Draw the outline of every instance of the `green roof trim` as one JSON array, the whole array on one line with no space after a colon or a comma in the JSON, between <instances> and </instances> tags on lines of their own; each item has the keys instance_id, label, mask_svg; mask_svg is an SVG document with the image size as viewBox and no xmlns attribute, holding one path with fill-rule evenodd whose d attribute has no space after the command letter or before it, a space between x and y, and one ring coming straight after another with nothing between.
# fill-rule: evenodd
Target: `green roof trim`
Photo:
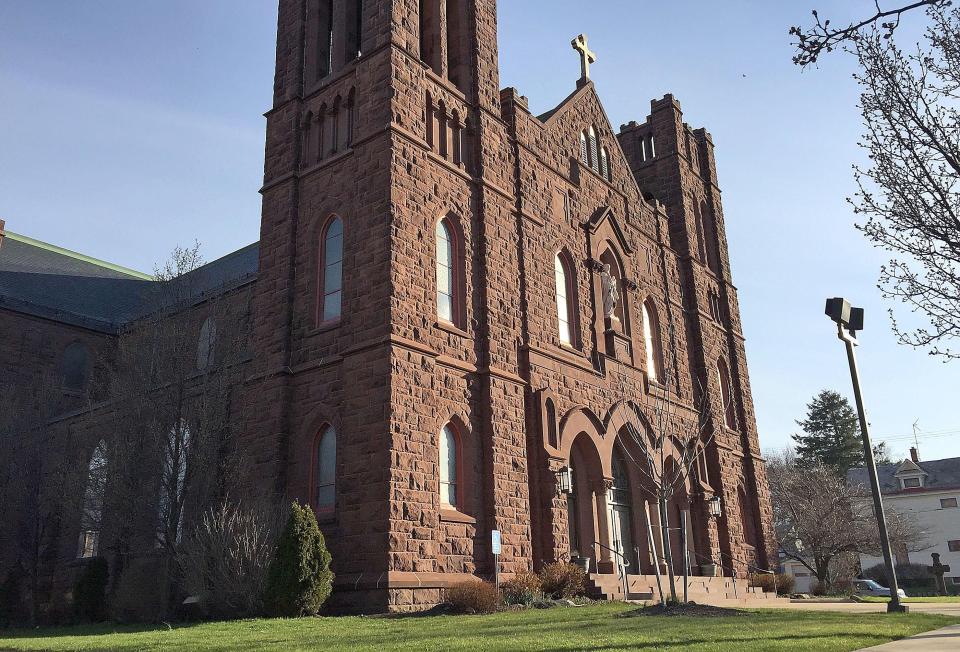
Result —
<instances>
[{"instance_id":1,"label":"green roof trim","mask_svg":"<svg viewBox=\"0 0 960 652\"><path fill-rule=\"evenodd\" d=\"M101 260L76 252L9 231L4 229L3 236L11 239L78 260L85 262L142 280L154 280L154 276L131 269Z\"/></svg>"}]
</instances>

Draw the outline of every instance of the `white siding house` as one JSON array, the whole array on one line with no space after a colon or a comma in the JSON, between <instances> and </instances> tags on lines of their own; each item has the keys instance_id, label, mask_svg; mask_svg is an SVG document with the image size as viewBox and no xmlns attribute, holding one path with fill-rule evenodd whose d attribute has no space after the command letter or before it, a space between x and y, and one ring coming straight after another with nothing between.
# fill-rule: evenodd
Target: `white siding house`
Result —
<instances>
[{"instance_id":1,"label":"white siding house","mask_svg":"<svg viewBox=\"0 0 960 652\"><path fill-rule=\"evenodd\" d=\"M960 477L960 457L920 462L916 449L911 449L911 458L896 464L878 465L878 473L885 509L915 514L925 535L927 547L920 552L895 551L898 563L913 563L927 565L932 563L931 553L940 553L940 562L952 568L944 578L948 587L952 584L960 586ZM868 478L864 468L849 470L848 483L869 486ZM863 569L883 562L882 558L868 555L860 555L860 562Z\"/></svg>"}]
</instances>

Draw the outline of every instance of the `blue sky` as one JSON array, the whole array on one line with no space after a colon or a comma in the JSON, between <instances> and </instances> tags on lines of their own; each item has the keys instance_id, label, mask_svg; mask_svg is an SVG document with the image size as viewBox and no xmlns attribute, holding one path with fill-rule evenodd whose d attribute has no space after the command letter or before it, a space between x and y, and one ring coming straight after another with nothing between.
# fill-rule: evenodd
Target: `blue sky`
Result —
<instances>
[{"instance_id":1,"label":"blue sky","mask_svg":"<svg viewBox=\"0 0 960 652\"><path fill-rule=\"evenodd\" d=\"M714 135L735 284L739 290L755 404L763 449L783 448L812 395L824 387L851 393L841 344L822 310L826 296L845 295L867 310L867 325L859 352L868 411L876 438L887 439L896 456L905 456L913 423L919 419L923 459L960 455L960 422L956 398L958 363L946 364L895 342L875 283L884 253L873 249L853 227L853 215L845 200L853 191L850 163L862 159L856 144L861 129L851 62L843 55L830 56L817 70L801 71L790 63L789 25L807 21L812 4L755 0L648 2L629 0L501 0L499 9L501 85L519 87L535 112L550 109L573 89L580 68L569 41L583 31L600 58L591 71L613 125L646 118L650 100L673 92L693 127L705 126ZM148 272L176 246L198 240L208 261L258 239L265 119L271 98L277 4L270 0L167 0L160 2L47 0L0 4L0 214L11 230ZM837 22L873 5L869 0L816 0L816 7ZM901 37L912 38L917 30L909 23Z\"/></svg>"}]
</instances>

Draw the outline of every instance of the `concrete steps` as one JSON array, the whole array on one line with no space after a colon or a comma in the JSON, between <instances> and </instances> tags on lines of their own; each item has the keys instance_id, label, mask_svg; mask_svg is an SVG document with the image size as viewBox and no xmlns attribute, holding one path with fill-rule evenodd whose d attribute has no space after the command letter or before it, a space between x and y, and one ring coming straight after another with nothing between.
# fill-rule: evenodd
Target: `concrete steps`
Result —
<instances>
[{"instance_id":1,"label":"concrete steps","mask_svg":"<svg viewBox=\"0 0 960 652\"><path fill-rule=\"evenodd\" d=\"M752 606L757 607L781 605L790 602L785 598L781 598L772 593L765 593L758 587L749 587L746 580L738 580L735 585L731 577L707 577L693 576L688 579L688 600L703 604L709 604L717 606ZM589 588L588 593L593 599L624 600L643 602L654 602L660 599L655 575L628 575L627 592L625 596L622 580L615 574L595 574L589 574ZM675 577L678 597L682 598L683 586L683 577ZM669 595L669 578L663 576L662 581L664 593Z\"/></svg>"}]
</instances>

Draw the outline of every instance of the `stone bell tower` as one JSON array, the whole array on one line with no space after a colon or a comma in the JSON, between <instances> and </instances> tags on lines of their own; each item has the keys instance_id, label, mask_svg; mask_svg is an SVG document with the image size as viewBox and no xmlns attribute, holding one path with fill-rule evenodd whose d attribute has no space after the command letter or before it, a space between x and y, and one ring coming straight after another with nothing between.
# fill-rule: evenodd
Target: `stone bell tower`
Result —
<instances>
[{"instance_id":1,"label":"stone bell tower","mask_svg":"<svg viewBox=\"0 0 960 652\"><path fill-rule=\"evenodd\" d=\"M494 0L280 0L274 106L268 111L259 270L254 301L253 370L245 386L244 448L250 475L263 493L312 504L332 552L336 577L334 606L341 609L400 610L437 602L444 585L491 572L490 530L503 531L502 571L527 568L531 561L524 431L524 398L516 343L520 335L519 254L511 215L515 206L513 156L501 110L497 62L496 9ZM450 501L448 474L441 473L442 436L456 439L458 500ZM459 272L442 284L437 272L437 229L442 229Z\"/></svg>"}]
</instances>

